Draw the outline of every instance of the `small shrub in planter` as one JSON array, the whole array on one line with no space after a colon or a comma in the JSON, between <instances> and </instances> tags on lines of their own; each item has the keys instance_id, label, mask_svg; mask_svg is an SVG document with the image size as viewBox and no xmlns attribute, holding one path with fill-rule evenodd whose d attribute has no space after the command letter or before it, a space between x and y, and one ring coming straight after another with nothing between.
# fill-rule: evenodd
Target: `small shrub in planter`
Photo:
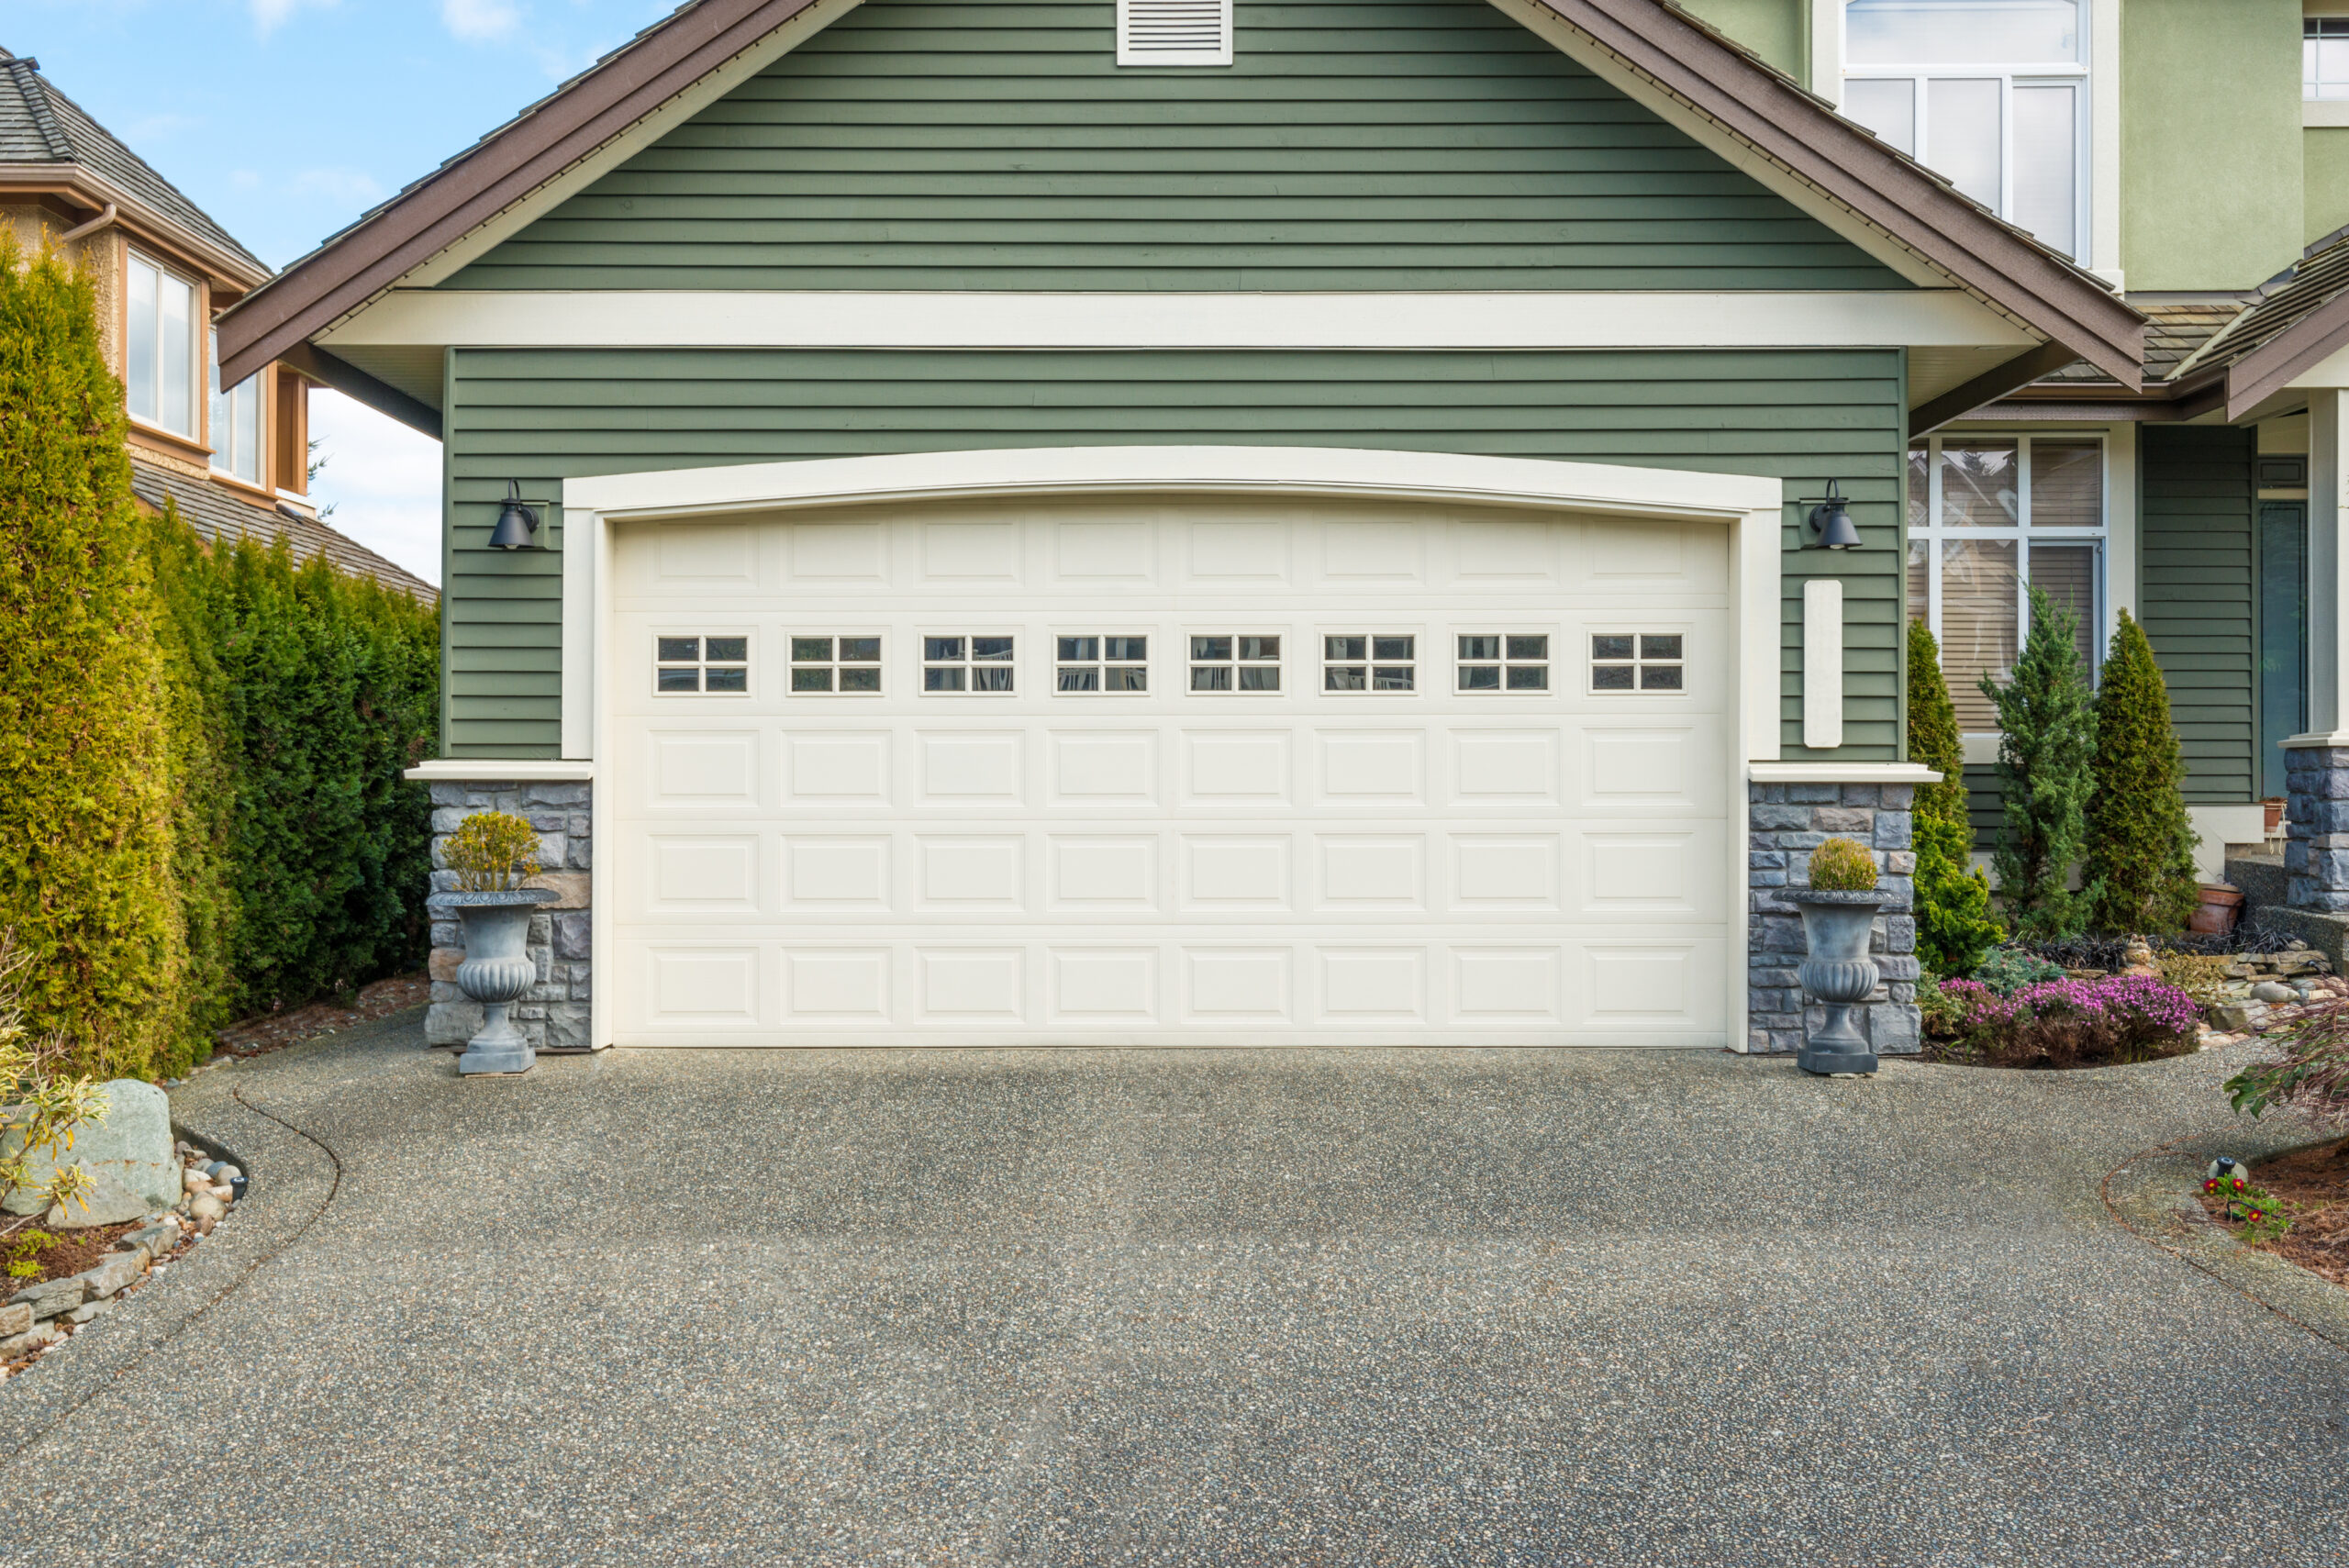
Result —
<instances>
[{"instance_id":1,"label":"small shrub in planter","mask_svg":"<svg viewBox=\"0 0 2349 1568\"><path fill-rule=\"evenodd\" d=\"M473 893L514 891L541 869L537 859L540 838L529 822L509 813L480 812L467 817L443 844L443 857L459 877L459 891Z\"/></svg>"},{"instance_id":2,"label":"small shrub in planter","mask_svg":"<svg viewBox=\"0 0 2349 1568\"><path fill-rule=\"evenodd\" d=\"M2022 950L2009 947L1995 950L1973 971L1972 981L2001 996L2011 996L2026 986L2065 979L2065 968Z\"/></svg>"},{"instance_id":3,"label":"small shrub in planter","mask_svg":"<svg viewBox=\"0 0 2349 1568\"><path fill-rule=\"evenodd\" d=\"M1853 840L1839 837L1827 839L1813 851L1808 867L1809 886L1815 891L1859 892L1872 890L1877 885L1877 869L1870 851Z\"/></svg>"},{"instance_id":4,"label":"small shrub in planter","mask_svg":"<svg viewBox=\"0 0 2349 1568\"><path fill-rule=\"evenodd\" d=\"M2184 991L2147 975L2119 975L2088 981L2056 979L2026 985L2007 996L1976 981L1954 980L1941 985L1943 997L1954 1001L1957 1014L1951 1042L1934 1052L1939 1058L1999 1067L2066 1068L2139 1062L2184 1053L2194 1050L2201 1009Z\"/></svg>"}]
</instances>

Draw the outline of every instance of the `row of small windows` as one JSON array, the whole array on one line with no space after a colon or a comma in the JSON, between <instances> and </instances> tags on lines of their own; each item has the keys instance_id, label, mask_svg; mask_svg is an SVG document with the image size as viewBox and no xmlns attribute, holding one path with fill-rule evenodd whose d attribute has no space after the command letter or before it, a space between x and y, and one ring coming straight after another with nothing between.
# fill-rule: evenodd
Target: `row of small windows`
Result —
<instances>
[{"instance_id":1,"label":"row of small windows","mask_svg":"<svg viewBox=\"0 0 2349 1568\"><path fill-rule=\"evenodd\" d=\"M1331 693L1403 693L1419 690L1419 636L1364 632L1321 637L1321 690ZM1149 635L1085 634L1052 638L1053 690L1068 694L1141 694L1151 690ZM1454 690L1463 693L1542 693L1551 690L1551 639L1547 634L1463 633L1454 639ZM1017 690L1017 638L1009 634L945 634L921 637L921 690L935 694L1010 694ZM1590 637L1587 689L1596 694L1684 690L1684 639L1677 633L1609 632ZM796 695L878 695L883 691L883 637L876 635L794 636L789 639L789 690ZM1266 634L1206 634L1187 638L1187 686L1194 693L1279 693L1283 688L1282 636ZM656 638L655 688L661 695L746 694L749 689L749 639L745 636Z\"/></svg>"}]
</instances>

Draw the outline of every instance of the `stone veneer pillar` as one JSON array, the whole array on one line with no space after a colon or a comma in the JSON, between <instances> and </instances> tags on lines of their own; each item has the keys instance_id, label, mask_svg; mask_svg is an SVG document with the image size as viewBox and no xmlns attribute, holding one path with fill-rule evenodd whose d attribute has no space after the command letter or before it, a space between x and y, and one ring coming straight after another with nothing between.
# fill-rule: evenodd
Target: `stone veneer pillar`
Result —
<instances>
[{"instance_id":1,"label":"stone veneer pillar","mask_svg":"<svg viewBox=\"0 0 2349 1568\"><path fill-rule=\"evenodd\" d=\"M452 891L457 880L442 856L446 837L475 811L498 810L523 817L540 835L542 873L526 884L555 891L559 898L541 906L531 920L527 944L538 978L512 1013L536 1050L555 1054L590 1051L592 785L584 782L451 782L431 781L433 892ZM436 918L431 926L430 1004L425 1028L432 1046L461 1046L482 1026L482 1006L464 998L453 979L462 954L461 929L455 920Z\"/></svg>"},{"instance_id":2,"label":"stone veneer pillar","mask_svg":"<svg viewBox=\"0 0 2349 1568\"><path fill-rule=\"evenodd\" d=\"M2326 913L2349 912L2349 747L2294 747L2286 751L2288 806L2285 862L2288 906Z\"/></svg>"},{"instance_id":3,"label":"stone veneer pillar","mask_svg":"<svg viewBox=\"0 0 2349 1568\"><path fill-rule=\"evenodd\" d=\"M1750 899L1747 1051L1755 1053L1791 1053L1801 1050L1807 1032L1821 1024L1823 1008L1806 1006L1796 971L1807 946L1800 914L1781 896L1787 889L1807 886L1809 852L1829 837L1847 837L1870 847L1887 902L1875 921L1871 948L1881 971L1881 983L1859 1013L1872 1050L1879 1056L1916 1053L1921 1049L1912 895L1914 863L1911 831L1911 784L1772 783L1749 783L1748 880Z\"/></svg>"}]
</instances>

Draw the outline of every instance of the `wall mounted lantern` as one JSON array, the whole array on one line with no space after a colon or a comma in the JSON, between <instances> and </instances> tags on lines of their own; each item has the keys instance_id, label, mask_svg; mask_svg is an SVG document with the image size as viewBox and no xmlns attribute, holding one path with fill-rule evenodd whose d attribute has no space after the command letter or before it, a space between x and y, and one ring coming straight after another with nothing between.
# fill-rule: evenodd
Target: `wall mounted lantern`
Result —
<instances>
[{"instance_id":1,"label":"wall mounted lantern","mask_svg":"<svg viewBox=\"0 0 2349 1568\"><path fill-rule=\"evenodd\" d=\"M507 550L542 547L533 538L540 524L540 507L551 504L544 501L526 502L519 495L518 481L508 479L507 496L488 542L491 548Z\"/></svg>"},{"instance_id":2,"label":"wall mounted lantern","mask_svg":"<svg viewBox=\"0 0 2349 1568\"><path fill-rule=\"evenodd\" d=\"M1827 484L1825 496L1800 498L1797 504L1810 506L1806 517L1806 528L1815 537L1802 547L1841 550L1854 548L1861 543L1860 536L1849 514L1836 481L1831 479Z\"/></svg>"}]
</instances>

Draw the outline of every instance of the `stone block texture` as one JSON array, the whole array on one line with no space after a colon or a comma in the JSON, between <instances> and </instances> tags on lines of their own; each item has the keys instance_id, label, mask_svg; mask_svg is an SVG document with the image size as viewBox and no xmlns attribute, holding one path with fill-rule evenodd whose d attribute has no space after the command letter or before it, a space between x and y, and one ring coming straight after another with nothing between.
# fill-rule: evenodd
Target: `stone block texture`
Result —
<instances>
[{"instance_id":1,"label":"stone block texture","mask_svg":"<svg viewBox=\"0 0 2349 1568\"><path fill-rule=\"evenodd\" d=\"M1871 1046L1878 1055L1911 1054L1921 1050L1920 1015L1917 1004L1911 817L1913 789L1906 784L1749 784L1749 1002L1747 1050L1753 1053L1797 1052L1824 1013L1803 996L1797 973L1807 946L1799 913L1783 895L1807 886L1809 852L1828 837L1851 838L1871 847L1887 902L1875 921L1871 948L1881 973L1879 986L1861 1010Z\"/></svg>"},{"instance_id":2,"label":"stone block texture","mask_svg":"<svg viewBox=\"0 0 2349 1568\"><path fill-rule=\"evenodd\" d=\"M435 783L431 787L435 892L453 890L457 876L444 867L444 840L471 813L495 809L525 817L539 831L543 875L533 882L561 894L531 919L528 942L539 980L512 1010L517 1023L542 1052L560 1053L590 1050L590 885L592 808L591 784L584 783ZM432 927L431 992L426 1027L429 1041L435 1046L461 1046L481 1027L482 1009L465 999L452 978L462 955L461 927L454 918L436 918Z\"/></svg>"},{"instance_id":3,"label":"stone block texture","mask_svg":"<svg viewBox=\"0 0 2349 1568\"><path fill-rule=\"evenodd\" d=\"M2321 748L2287 751L2288 817L2285 866L2287 903L2291 907L2332 914L2349 912L2349 749Z\"/></svg>"}]
</instances>

